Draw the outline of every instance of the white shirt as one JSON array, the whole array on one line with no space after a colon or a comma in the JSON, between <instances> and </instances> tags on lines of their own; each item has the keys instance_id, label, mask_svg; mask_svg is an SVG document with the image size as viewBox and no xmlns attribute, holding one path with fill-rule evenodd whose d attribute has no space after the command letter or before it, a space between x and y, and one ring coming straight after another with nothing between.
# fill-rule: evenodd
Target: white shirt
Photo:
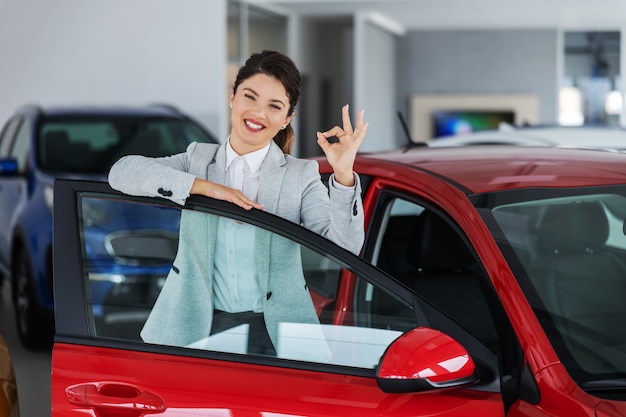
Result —
<instances>
[{"instance_id":1,"label":"white shirt","mask_svg":"<svg viewBox=\"0 0 626 417\"><path fill-rule=\"evenodd\" d=\"M247 224L221 217L218 223L215 254L214 286L214 305L216 309L232 313L250 311L263 312L263 300L259 285L255 257L255 227ZM253 201L257 201L259 186L259 175L262 163L270 148L269 144L262 149L240 156L234 151L228 141L226 148L226 176L225 185L240 190Z\"/></svg>"},{"instance_id":2,"label":"white shirt","mask_svg":"<svg viewBox=\"0 0 626 417\"><path fill-rule=\"evenodd\" d=\"M263 296L259 286L255 255L255 227L250 225L226 218L220 218L217 229L216 246L214 260L214 276L213 281L214 305L216 309L232 313L251 311L256 312L263 312ZM262 163L269 151L270 145L256 151L240 156L232 149L229 140L226 146L226 176L225 185L239 190L252 200L257 202L259 187L259 176ZM334 181L331 175L330 186L339 190L352 192L354 187L347 187Z\"/></svg>"}]
</instances>

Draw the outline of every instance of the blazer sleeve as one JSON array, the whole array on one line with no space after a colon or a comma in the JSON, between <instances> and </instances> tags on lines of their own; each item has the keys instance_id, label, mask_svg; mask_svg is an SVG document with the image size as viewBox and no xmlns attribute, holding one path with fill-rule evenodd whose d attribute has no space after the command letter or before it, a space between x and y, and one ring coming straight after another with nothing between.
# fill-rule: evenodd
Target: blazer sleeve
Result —
<instances>
[{"instance_id":1,"label":"blazer sleeve","mask_svg":"<svg viewBox=\"0 0 626 417\"><path fill-rule=\"evenodd\" d=\"M129 155L121 158L111 167L108 177L108 181L111 187L126 194L139 196L162 197L183 205L189 194L196 176L190 173L191 158L198 144L194 142L188 146L186 152L166 157L152 158L139 155Z\"/></svg>"},{"instance_id":2,"label":"blazer sleeve","mask_svg":"<svg viewBox=\"0 0 626 417\"><path fill-rule=\"evenodd\" d=\"M364 218L361 194L361 185L359 176L355 173L355 187L351 190L340 190L333 187L326 188L321 180L319 172L319 165L314 161L307 161L304 166L302 202L301 209L301 221L304 226L318 233L351 252L358 254L362 247L364 240Z\"/></svg>"}]
</instances>

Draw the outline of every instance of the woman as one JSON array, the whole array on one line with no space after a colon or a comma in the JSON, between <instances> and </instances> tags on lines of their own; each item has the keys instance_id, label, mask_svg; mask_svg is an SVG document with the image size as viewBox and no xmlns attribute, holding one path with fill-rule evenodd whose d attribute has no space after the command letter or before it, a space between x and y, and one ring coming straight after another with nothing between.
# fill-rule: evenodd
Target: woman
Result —
<instances>
[{"instance_id":1,"label":"woman","mask_svg":"<svg viewBox=\"0 0 626 417\"><path fill-rule=\"evenodd\" d=\"M192 143L184 153L162 158L151 158L135 155L122 158L110 169L109 182L112 187L128 194L164 197L182 204L191 193L231 202L249 210L253 208L267 211L303 225L355 253L359 253L364 237L363 213L359 177L353 171L353 162L368 129L360 110L355 127L351 124L348 106L342 108L343 127L336 126L325 132L317 132L317 140L333 170L328 189L322 184L316 161L293 158L289 154L295 138L291 124L300 92L300 73L290 58L275 51L265 51L252 55L238 72L230 99L232 131L223 145ZM179 249L174 264L158 299L141 333L146 342L177 345L187 345L207 336L243 323L250 325L251 338L249 349L261 354L273 354L278 342L278 327L282 322L319 323L300 268L299 274L294 275L299 249L257 231L252 227L224 219L217 221L214 217L185 211L181 220Z\"/></svg>"}]
</instances>

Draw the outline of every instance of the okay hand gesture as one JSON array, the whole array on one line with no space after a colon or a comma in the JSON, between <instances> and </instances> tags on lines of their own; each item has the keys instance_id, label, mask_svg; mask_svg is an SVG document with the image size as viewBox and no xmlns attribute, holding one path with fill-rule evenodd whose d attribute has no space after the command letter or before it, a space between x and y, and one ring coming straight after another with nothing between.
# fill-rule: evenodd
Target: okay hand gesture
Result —
<instances>
[{"instance_id":1,"label":"okay hand gesture","mask_svg":"<svg viewBox=\"0 0 626 417\"><path fill-rule=\"evenodd\" d=\"M333 169L335 176L335 180L339 183L346 186L353 186L354 182L353 165L359 149L365 137L367 129L369 123L364 123L363 118L364 110L360 110L357 115L357 119L355 128L353 128L350 118L349 111L349 106L345 105L342 109L342 119L343 127L335 126L324 132L317 132L317 142L324 152L329 163ZM328 139L336 136L337 141L330 142Z\"/></svg>"}]
</instances>

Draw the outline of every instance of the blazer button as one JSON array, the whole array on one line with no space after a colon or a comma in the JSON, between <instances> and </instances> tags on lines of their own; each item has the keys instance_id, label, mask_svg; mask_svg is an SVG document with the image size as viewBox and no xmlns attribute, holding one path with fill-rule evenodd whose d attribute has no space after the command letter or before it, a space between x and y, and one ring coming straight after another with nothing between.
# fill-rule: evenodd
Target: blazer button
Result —
<instances>
[{"instance_id":1,"label":"blazer button","mask_svg":"<svg viewBox=\"0 0 626 417\"><path fill-rule=\"evenodd\" d=\"M268 300L271 298L272 294L271 290L270 292L267 292L266 297L267 301Z\"/></svg>"},{"instance_id":2,"label":"blazer button","mask_svg":"<svg viewBox=\"0 0 626 417\"><path fill-rule=\"evenodd\" d=\"M158 193L166 197L168 197L172 196L172 191L167 191L162 188L157 189Z\"/></svg>"}]
</instances>

